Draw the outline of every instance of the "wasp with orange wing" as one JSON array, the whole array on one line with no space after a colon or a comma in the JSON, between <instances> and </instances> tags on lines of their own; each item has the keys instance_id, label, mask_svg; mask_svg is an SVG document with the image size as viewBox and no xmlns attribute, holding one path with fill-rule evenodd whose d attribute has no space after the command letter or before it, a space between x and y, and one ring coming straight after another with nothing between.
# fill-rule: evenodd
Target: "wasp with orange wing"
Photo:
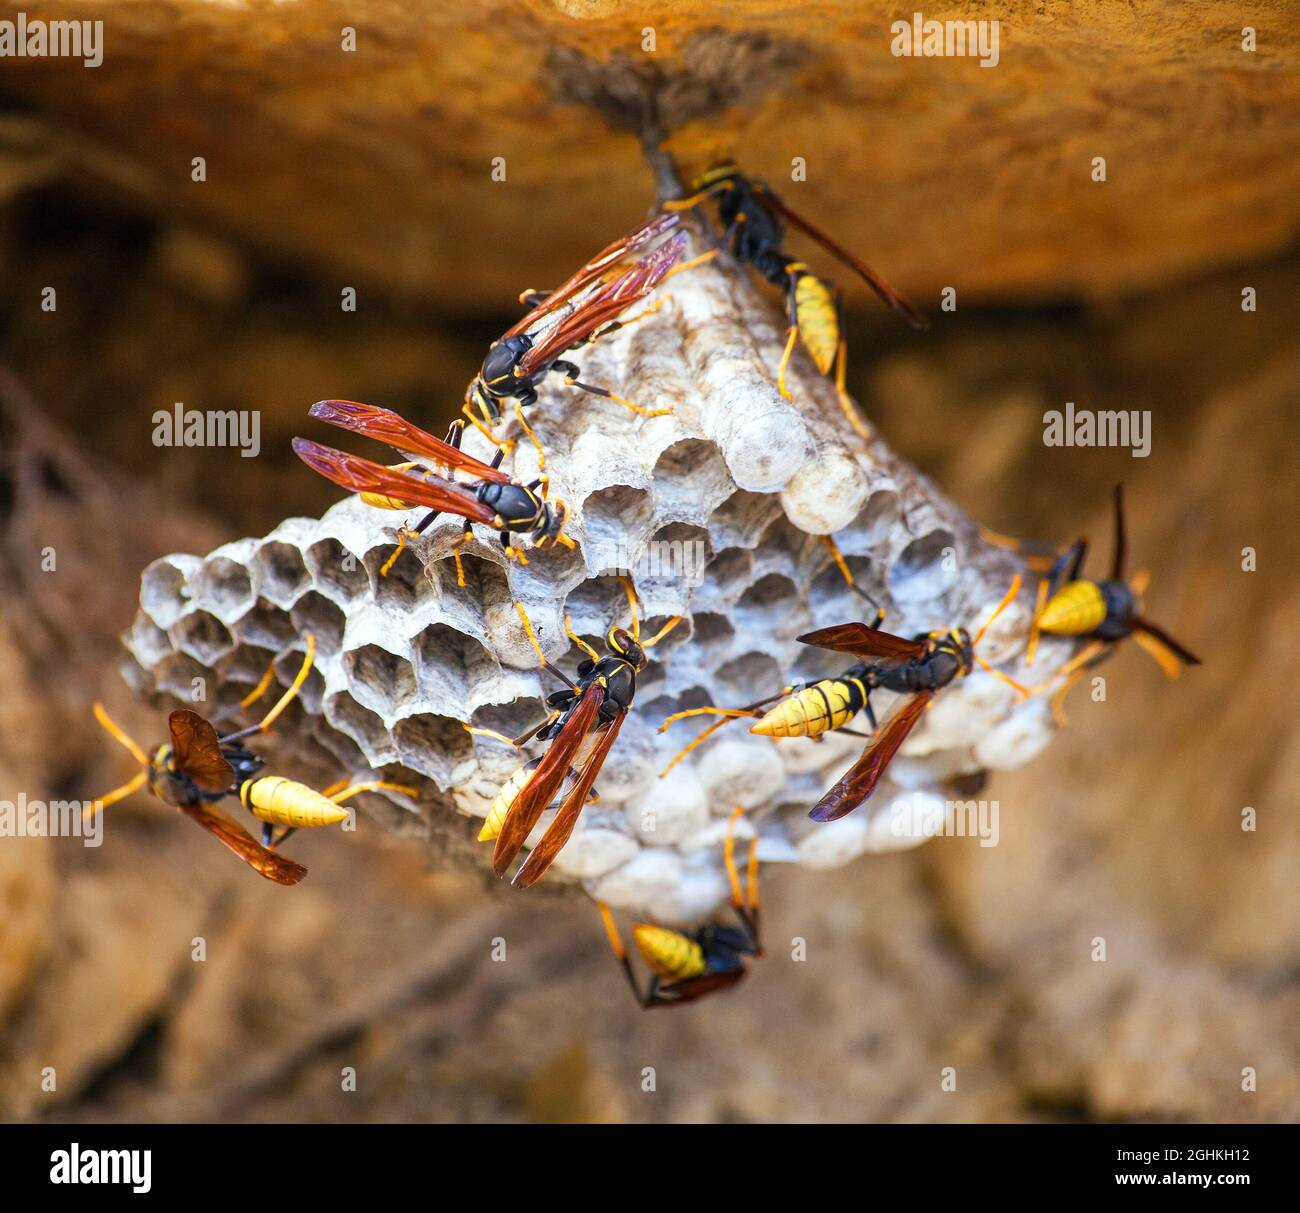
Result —
<instances>
[{"instance_id":1,"label":"wasp with orange wing","mask_svg":"<svg viewBox=\"0 0 1300 1213\"><path fill-rule=\"evenodd\" d=\"M349 817L341 803L365 791L388 790L415 796L416 789L381 781L362 782L319 792L301 783L278 776L260 774L265 762L242 744L246 738L267 731L301 689L312 667L315 649L314 637L308 635L305 659L293 683L258 724L220 737L207 719L191 709L175 709L168 717L169 740L147 753L110 718L99 702L92 707L97 721L143 768L127 783L87 805L82 815L87 819L146 786L154 796L185 814L261 875L281 885L296 885L307 873L307 868L277 853L277 849L295 830L336 824ZM229 796L237 796L246 808L263 822L261 843L213 806ZM243 703L245 707L260 697L271 681L271 669Z\"/></svg>"},{"instance_id":2,"label":"wasp with orange wing","mask_svg":"<svg viewBox=\"0 0 1300 1213\"><path fill-rule=\"evenodd\" d=\"M637 1003L644 1009L684 1005L738 984L747 974L746 957L762 958L758 881L757 834L752 838L749 851L746 888L743 893L734 858L734 828L744 809L738 806L729 817L723 858L731 887L731 905L740 925L732 927L710 922L688 934L644 922L633 925L633 942L652 975L643 993L610 910L603 902L598 905L612 950L624 971Z\"/></svg>"},{"instance_id":3,"label":"wasp with orange wing","mask_svg":"<svg viewBox=\"0 0 1300 1213\"><path fill-rule=\"evenodd\" d=\"M1141 614L1139 608L1149 575L1142 570L1126 581L1127 536L1122 486L1116 486L1113 496L1115 537L1110 577L1097 582L1080 576L1089 545L1086 539L1079 539L1059 558L1049 576L1040 581L1029 644L1026 651L1026 665L1033 664L1040 632L1089 642L1053 676L1064 681L1052 700L1053 714L1059 724L1064 724L1063 701L1085 672L1111 655L1115 644L1129 636L1157 662L1170 680L1178 678L1183 665L1196 666L1201 661L1170 635Z\"/></svg>"},{"instance_id":4,"label":"wasp with orange wing","mask_svg":"<svg viewBox=\"0 0 1300 1213\"><path fill-rule=\"evenodd\" d=\"M502 791L509 801L494 806L500 825L495 837L493 865L496 874L503 877L548 806L562 793L562 800L557 815L513 878L513 884L524 889L541 878L570 838L635 697L637 675L648 667L648 652L681 621L673 616L651 640L641 640L635 593L629 582L623 581L631 612L631 628L611 627L606 638L607 654L603 656L573 633L567 615L565 622L568 637L588 655L578 667L575 682L545 658L522 603L515 604L540 665L565 685L546 700L552 712L541 725L517 739L504 739L519 747L532 738L549 742L546 752L523 781L512 779Z\"/></svg>"},{"instance_id":5,"label":"wasp with orange wing","mask_svg":"<svg viewBox=\"0 0 1300 1213\"><path fill-rule=\"evenodd\" d=\"M580 367L561 356L631 322L618 319L631 306L651 293L675 268L686 247L685 233L673 230L679 222L676 215L658 215L604 249L561 286L550 292L526 291L520 298L532 309L491 347L478 373L467 390L464 411L471 422L497 443L492 431L502 417L504 401L515 400L515 416L538 449L539 459L545 458L521 410L536 402L538 384L552 371L564 374L566 384L623 405L641 415L661 415L671 410L645 408L605 388L580 381ZM657 241L662 241L641 259L628 260Z\"/></svg>"},{"instance_id":6,"label":"wasp with orange wing","mask_svg":"<svg viewBox=\"0 0 1300 1213\"><path fill-rule=\"evenodd\" d=\"M443 512L465 518L464 531L454 550L458 585L466 584L459 546L470 538L476 521L499 531L506 556L526 563L526 556L512 543L512 533L532 535L534 546L544 549L557 542L572 547L572 541L562 533L567 510L563 502L546 500L544 476L523 485L499 469L505 449L498 449L491 463L484 463L461 450L464 422L454 422L446 440L440 440L387 409L349 401L331 400L315 403L308 413L312 417L383 442L409 457L410 462L389 467L300 437L293 440L293 451L310 467L342 487L358 493L364 503L379 508L402 510L423 506L431 510L413 527L400 529L398 547L380 571L386 574L410 538L421 535ZM455 482L449 478L457 470L476 478L470 483Z\"/></svg>"},{"instance_id":7,"label":"wasp with orange wing","mask_svg":"<svg viewBox=\"0 0 1300 1213\"><path fill-rule=\"evenodd\" d=\"M660 777L731 719L756 718L749 732L779 740L791 737L819 738L832 731L871 739L861 759L818 804L810 815L823 822L846 815L869 797L884 770L935 694L979 665L1014 687L1023 696L1031 693L974 652L987 629L1018 594L1021 582L1016 576L1008 592L973 640L964 628L930 631L908 639L882 630L884 612L878 608L872 623L854 622L800 635L800 642L857 656L860 660L840 675L805 684L788 686L773 695L741 708L700 707L679 712L664 720L660 733L679 719L708 715L719 717L672 759ZM900 710L878 728L870 696L877 687L911 696ZM867 718L873 733L862 735L847 727L861 711Z\"/></svg>"},{"instance_id":8,"label":"wasp with orange wing","mask_svg":"<svg viewBox=\"0 0 1300 1213\"><path fill-rule=\"evenodd\" d=\"M867 691L879 687L908 697L896 713L873 733L865 751L847 773L825 794L809 814L816 821L831 821L847 815L869 798L888 765L937 693L979 666L1011 685L1024 697L1031 692L981 658L976 649L987 630L1019 593L1021 580L1017 574L1003 599L973 638L964 627L932 631L908 639L885 632L877 625L854 623L837 625L798 636L800 642L838 652L847 652L863 659L861 680Z\"/></svg>"},{"instance_id":9,"label":"wasp with orange wing","mask_svg":"<svg viewBox=\"0 0 1300 1213\"><path fill-rule=\"evenodd\" d=\"M821 374L834 372L842 403L846 400L844 389L847 352L843 336L839 292L834 284L813 274L808 265L782 250L786 223L810 238L832 256L854 271L882 301L915 329L929 328L926 319L901 295L858 258L790 208L767 185L745 176L735 164L722 162L693 181L691 197L664 203L662 209L671 213L695 207L707 199L715 199L725 241L735 259L748 264L785 295L789 327L787 342L778 371L778 390L789 399L784 377L797 340L801 342ZM845 411L858 433L866 433L858 417L845 402Z\"/></svg>"}]
</instances>

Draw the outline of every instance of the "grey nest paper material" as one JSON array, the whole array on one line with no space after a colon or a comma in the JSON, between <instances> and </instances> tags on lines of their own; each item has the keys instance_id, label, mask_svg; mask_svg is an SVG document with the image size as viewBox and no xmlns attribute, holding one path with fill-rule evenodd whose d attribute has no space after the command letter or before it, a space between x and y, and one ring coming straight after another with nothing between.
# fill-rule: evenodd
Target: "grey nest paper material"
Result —
<instances>
[{"instance_id":1,"label":"grey nest paper material","mask_svg":"<svg viewBox=\"0 0 1300 1213\"><path fill-rule=\"evenodd\" d=\"M671 414L647 418L548 378L527 416L546 452L551 495L567 502L574 549L527 550L527 565L509 560L486 528L464 546L467 586L457 587L452 552L463 522L445 516L380 576L401 524L421 517L373 509L351 495L317 519L289 518L267 536L231 542L206 556L168 555L144 570L138 616L127 638L127 676L141 695L191 702L192 678L207 678L210 714L228 722L273 656L281 684L291 681L309 631L318 638L318 659L301 701L276 727L282 750L306 764L351 774L373 768L422 790L417 801L395 795L383 823L459 821L467 842L526 754L464 730L465 722L517 736L544 716L543 697L559 685L541 677L513 601L525 604L546 655L570 675L583 654L565 637L564 620L598 649L610 625L629 622L620 574L632 578L647 629L678 613L684 620L655 650L591 805L547 879L577 883L612 905L672 925L707 918L728 896L721 852L728 813L744 805L738 837L759 831L761 860L829 869L864 854L917 845L929 832L915 822L942 810L953 776L1020 766L1044 749L1053 727L1046 695L1021 701L1006 683L979 669L941 692L868 803L836 823L815 824L806 813L866 744L851 735L775 742L730 722L662 779L658 773L710 718L657 728L670 712L706 705L740 707L795 683L842 672L853 659L797 643L799 633L867 616L867 605L848 589L821 537L832 533L859 585L887 610L886 628L903 635L943 626L979 627L1023 568L1012 552L984 543L976 526L876 437L863 438L849 425L834 387L796 350L784 400L775 386L786 330L776 301L725 255L672 276L647 303L663 306L573 355L584 380ZM986 635L980 653L1021 680L1031 596L1027 589ZM537 451L512 421L503 431L518 440L504 466L520 481L537 475ZM1068 645L1046 640L1028 680L1040 683L1068 657ZM489 866L491 846L447 848L443 862ZM470 430L465 449L487 456L487 440ZM872 707L885 719L893 697L875 693ZM711 246L693 231L690 257Z\"/></svg>"}]
</instances>

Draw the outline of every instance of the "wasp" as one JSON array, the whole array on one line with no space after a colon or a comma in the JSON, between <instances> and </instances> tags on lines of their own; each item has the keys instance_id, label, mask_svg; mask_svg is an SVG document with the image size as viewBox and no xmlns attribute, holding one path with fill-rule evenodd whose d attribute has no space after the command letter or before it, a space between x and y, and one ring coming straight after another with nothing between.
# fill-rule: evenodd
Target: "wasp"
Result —
<instances>
[{"instance_id":1,"label":"wasp","mask_svg":"<svg viewBox=\"0 0 1300 1213\"><path fill-rule=\"evenodd\" d=\"M415 795L417 789L377 780L319 791L280 776L260 774L265 762L243 745L245 739L268 730L300 690L313 666L315 639L308 634L305 659L292 684L258 724L220 737L207 719L191 709L175 709L168 717L169 740L147 753L110 718L100 703L92 705L96 720L143 768L134 778L88 805L82 814L86 819L146 786L151 794L188 816L261 875L281 885L297 885L307 873L307 868L279 854L277 848L299 829L338 824L350 815L341 803L361 792L383 790ZM261 842L214 808L215 803L234 795L263 824ZM274 670L270 670L242 705L249 706L269 685Z\"/></svg>"},{"instance_id":2,"label":"wasp","mask_svg":"<svg viewBox=\"0 0 1300 1213\"><path fill-rule=\"evenodd\" d=\"M652 292L673 271L685 248L686 233L673 230L679 222L676 215L658 215L608 246L554 291L526 291L520 298L531 310L491 346L479 372L468 387L464 407L465 416L496 444L492 431L501 418L505 400L515 401L514 415L537 449L540 462L545 457L522 412L536 401L538 384L552 371L564 374L564 384L615 402L645 417L663 415L671 410L645 408L605 388L580 381L580 367L560 357L631 322L618 319L625 310ZM626 264L629 258L664 237L669 237L643 257Z\"/></svg>"},{"instance_id":3,"label":"wasp","mask_svg":"<svg viewBox=\"0 0 1300 1213\"><path fill-rule=\"evenodd\" d=\"M386 575L409 540L420 535L444 512L465 518L464 530L453 551L459 587L466 585L459 547L471 538L473 523L478 522L498 530L505 555L526 564L526 555L512 542L512 534L531 534L535 548L544 549L556 543L572 548L574 542L562 533L568 510L563 502L547 500L545 475L523 485L499 469L505 450L499 447L491 463L482 462L461 450L464 421L453 422L445 440L440 440L387 409L349 401L329 400L313 404L309 416L380 441L415 459L389 467L298 437L291 443L296 454L314 470L344 488L357 492L363 502L376 508L402 510L426 505L431 510L413 527L400 529L398 547L380 570ZM475 477L472 483L459 483L449 478L457 470Z\"/></svg>"},{"instance_id":4,"label":"wasp","mask_svg":"<svg viewBox=\"0 0 1300 1213\"><path fill-rule=\"evenodd\" d=\"M731 926L709 923L687 934L651 924L635 923L632 930L634 944L652 975L643 993L611 913L605 903L597 903L612 950L624 971L637 1003L644 1009L682 1005L735 985L747 975L746 957L762 958L758 880L757 835L750 842L746 886L743 896L734 856L734 827L744 808L738 807L730 815L724 847L724 859L731 888L731 905L740 925Z\"/></svg>"},{"instance_id":5,"label":"wasp","mask_svg":"<svg viewBox=\"0 0 1300 1213\"><path fill-rule=\"evenodd\" d=\"M784 294L789 325L787 340L778 371L778 388L783 398L791 398L784 377L797 340L801 342L821 374L828 375L834 368L836 384L843 402L847 352L843 334L841 296L833 283L814 274L807 264L782 250L786 223L820 244L825 251L858 274L873 292L915 330L929 328L927 320L901 295L859 259L791 209L767 185L745 176L734 163L724 163L712 167L693 182L691 197L662 204L669 213L693 208L708 198L716 200L725 243L738 261L745 262ZM861 434L863 426L846 406L851 421Z\"/></svg>"},{"instance_id":6,"label":"wasp","mask_svg":"<svg viewBox=\"0 0 1300 1213\"><path fill-rule=\"evenodd\" d=\"M1086 537L1075 541L1056 563L1049 576L1040 581L1025 664L1032 664L1041 632L1089 642L1054 675L1065 680L1053 698L1052 709L1058 723L1064 724L1063 702L1070 689L1091 668L1110 655L1115 644L1129 636L1152 657L1171 680L1180 677L1182 665L1199 666L1200 660L1162 629L1140 614L1139 606L1150 577L1142 570L1126 581L1127 533L1122 484L1113 489L1114 543L1110 576L1100 582L1080 577L1089 546Z\"/></svg>"},{"instance_id":7,"label":"wasp","mask_svg":"<svg viewBox=\"0 0 1300 1213\"><path fill-rule=\"evenodd\" d=\"M571 836L581 812L593 794L595 781L611 750L634 699L637 675L648 667L648 652L680 622L680 616L671 617L654 637L642 641L634 589L623 580L631 613L631 628L611 627L606 637L607 654L603 656L573 633L568 615L565 620L566 633L586 654L573 681L545 658L522 603L514 603L541 667L565 685L546 700L551 712L543 723L516 739L500 738L519 747L534 739L550 742L543 756L532 765L526 777L518 771L500 792L482 832L488 837L496 830L493 866L498 877L504 875L546 809L563 789L563 800L553 821L511 881L516 887L528 888L542 876ZM491 730L469 729L479 734Z\"/></svg>"},{"instance_id":8,"label":"wasp","mask_svg":"<svg viewBox=\"0 0 1300 1213\"><path fill-rule=\"evenodd\" d=\"M1019 593L1021 581L1018 575L993 613L973 638L965 628L936 629L907 639L882 630L880 611L871 623L853 622L799 635L799 642L857 656L862 660L837 677L783 689L775 695L741 709L698 708L668 717L661 729L686 716L713 714L724 718L708 728L671 762L667 770L730 718L759 716L749 732L778 739L795 736L818 737L831 730L862 736L846 726L862 711L873 728L862 756L809 813L815 821L830 821L846 815L869 798L882 774L936 693L979 667L997 676L1026 698L1032 692L982 658L976 650L986 631ZM881 727L870 706L870 693L879 687L908 697L903 706ZM768 710L761 710L774 700L781 700Z\"/></svg>"}]
</instances>

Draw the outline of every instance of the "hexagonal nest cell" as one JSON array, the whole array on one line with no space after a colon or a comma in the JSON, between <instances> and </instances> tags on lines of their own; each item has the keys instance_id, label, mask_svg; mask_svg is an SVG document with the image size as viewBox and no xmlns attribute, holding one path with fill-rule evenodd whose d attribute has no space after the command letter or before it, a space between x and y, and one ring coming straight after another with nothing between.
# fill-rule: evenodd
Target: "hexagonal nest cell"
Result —
<instances>
[{"instance_id":1,"label":"hexagonal nest cell","mask_svg":"<svg viewBox=\"0 0 1300 1213\"><path fill-rule=\"evenodd\" d=\"M862 588L886 610L888 629L904 635L941 626L976 626L1022 569L1015 555L984 542L975 526L877 437L862 439L844 417L849 402L796 350L784 400L774 383L785 331L774 299L724 254L674 276L656 292L657 311L573 354L585 380L647 405L671 403L670 415L641 416L548 379L527 416L547 454L552 494L567 501L575 550L530 551L527 566L507 558L490 530L463 547L466 586L458 587L452 557L461 523L445 518L408 546L386 576L381 573L404 517L346 498L317 519L289 518L267 537L230 543L205 559L170 555L144 570L138 620L126 638L133 683L142 694L181 696L197 676L218 688L210 703L233 705L274 653L277 681L288 684L310 631L318 637L317 672L301 707L277 725L281 746L313 764L332 754L338 775L359 775L370 765L421 789L421 799L381 815L388 823L414 811L431 834L471 840L499 787L527 756L459 727L468 722L516 735L544 718L543 696L558 686L540 675L512 603L524 603L548 657L571 676L582 655L564 634L564 618L595 645L612 625L629 623L618 574L634 583L647 627L679 613L685 621L657 648L590 808L548 879L580 884L609 903L668 922L685 923L710 915L726 897L720 824L735 804L744 804L763 860L826 867L921 840L884 827L900 796L944 796L943 781L990 766L1017 766L1041 750L1052 730L1042 697L1023 702L989 674L976 673L946 689L904 747L897 767L907 786L888 778L868 804L832 826L810 823L805 812L853 759L863 741L841 735L774 743L730 722L661 779L659 772L708 719L656 731L667 713L701 705L740 706L852 664L797 642L805 629L870 616L869 606L847 588L822 537L832 533ZM1028 631L1028 589L999 622L997 658L1013 676ZM504 466L522 480L536 475L536 454L512 421L503 432L519 439ZM1032 680L1041 681L1065 660L1067 646L1045 641ZM488 865L490 849L461 845L442 849L442 862ZM712 247L710 237L687 224L695 254ZM471 430L465 448L486 458L487 442Z\"/></svg>"}]
</instances>

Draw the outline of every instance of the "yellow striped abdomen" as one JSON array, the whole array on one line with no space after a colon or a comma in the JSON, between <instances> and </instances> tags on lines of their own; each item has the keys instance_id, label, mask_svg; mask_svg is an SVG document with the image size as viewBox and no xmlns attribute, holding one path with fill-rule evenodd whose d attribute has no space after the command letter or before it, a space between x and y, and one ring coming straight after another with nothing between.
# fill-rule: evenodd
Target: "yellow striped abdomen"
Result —
<instances>
[{"instance_id":1,"label":"yellow striped abdomen","mask_svg":"<svg viewBox=\"0 0 1300 1213\"><path fill-rule=\"evenodd\" d=\"M1106 599L1100 586L1091 581L1077 580L1068 583L1048 600L1038 621L1039 629L1046 633L1067 636L1081 636L1091 633L1101 626L1107 615Z\"/></svg>"},{"instance_id":2,"label":"yellow striped abdomen","mask_svg":"<svg viewBox=\"0 0 1300 1213\"><path fill-rule=\"evenodd\" d=\"M795 288L796 316L802 343L821 373L827 374L833 365L839 347L840 337L838 316L834 298L828 285L813 275L804 273L798 277Z\"/></svg>"},{"instance_id":3,"label":"yellow striped abdomen","mask_svg":"<svg viewBox=\"0 0 1300 1213\"><path fill-rule=\"evenodd\" d=\"M520 767L500 789L485 819L477 840L483 842L495 840L500 834L506 815L536 767L536 763L526 763Z\"/></svg>"},{"instance_id":4,"label":"yellow striped abdomen","mask_svg":"<svg viewBox=\"0 0 1300 1213\"><path fill-rule=\"evenodd\" d=\"M701 946L686 935L650 924L638 923L633 926L633 934L636 945L648 968L663 982L677 982L700 976L706 971L706 964Z\"/></svg>"},{"instance_id":5,"label":"yellow striped abdomen","mask_svg":"<svg viewBox=\"0 0 1300 1213\"><path fill-rule=\"evenodd\" d=\"M366 504L375 508L394 510L407 510L413 508L410 503L388 495L369 492L358 493L360 500ZM390 465L391 470L407 472L418 469L419 465L409 462Z\"/></svg>"},{"instance_id":6,"label":"yellow striped abdomen","mask_svg":"<svg viewBox=\"0 0 1300 1213\"><path fill-rule=\"evenodd\" d=\"M278 776L264 776L245 782L240 789L240 800L255 816L269 823L296 828L313 828L335 824L347 819L349 812L317 791L301 783Z\"/></svg>"},{"instance_id":7,"label":"yellow striped abdomen","mask_svg":"<svg viewBox=\"0 0 1300 1213\"><path fill-rule=\"evenodd\" d=\"M776 737L815 737L844 725L861 709L866 697L865 688L855 680L825 679L805 688L768 711L749 731L754 734Z\"/></svg>"}]
</instances>

